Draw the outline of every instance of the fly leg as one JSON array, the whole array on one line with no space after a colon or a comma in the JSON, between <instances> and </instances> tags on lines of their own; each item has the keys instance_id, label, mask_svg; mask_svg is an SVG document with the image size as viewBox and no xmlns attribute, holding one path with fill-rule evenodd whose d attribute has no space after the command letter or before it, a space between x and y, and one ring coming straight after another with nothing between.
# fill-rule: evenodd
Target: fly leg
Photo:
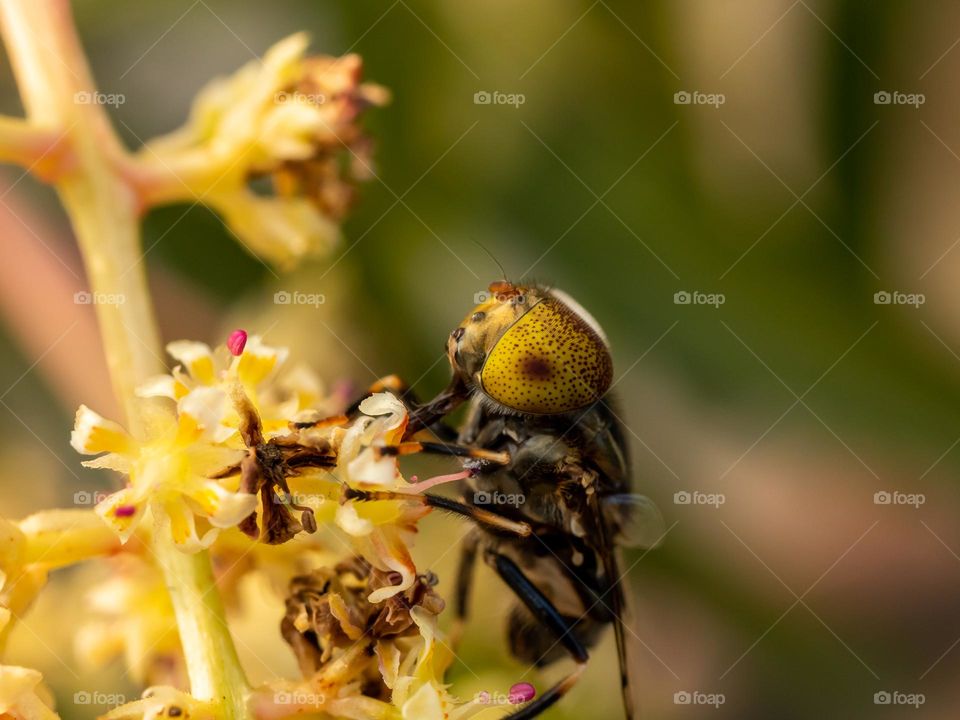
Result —
<instances>
[{"instance_id":1,"label":"fly leg","mask_svg":"<svg viewBox=\"0 0 960 720\"><path fill-rule=\"evenodd\" d=\"M503 718L502 720L531 720L539 716L568 692L578 680L585 668L589 656L586 648L573 632L573 624L559 612L550 600L526 576L513 560L503 555L490 550L486 555L487 560L498 574L527 608L535 619L551 632L556 637L556 641L564 647L576 663L575 669L526 706Z\"/></svg>"},{"instance_id":2,"label":"fly leg","mask_svg":"<svg viewBox=\"0 0 960 720\"><path fill-rule=\"evenodd\" d=\"M428 493L407 493L392 491L367 491L344 486L342 499L349 500L371 501L384 500L399 500L419 503L434 508L447 511L469 519L488 530L501 535L527 537L532 533L532 527L528 522L516 521L499 514L462 502L441 496Z\"/></svg>"},{"instance_id":3,"label":"fly leg","mask_svg":"<svg viewBox=\"0 0 960 720\"><path fill-rule=\"evenodd\" d=\"M453 443L421 441L406 441L394 446L384 446L376 449L382 455L405 455L419 453L447 455L457 457L462 457L488 461L499 464L507 464L510 458L508 453L488 450L467 445Z\"/></svg>"}]
</instances>

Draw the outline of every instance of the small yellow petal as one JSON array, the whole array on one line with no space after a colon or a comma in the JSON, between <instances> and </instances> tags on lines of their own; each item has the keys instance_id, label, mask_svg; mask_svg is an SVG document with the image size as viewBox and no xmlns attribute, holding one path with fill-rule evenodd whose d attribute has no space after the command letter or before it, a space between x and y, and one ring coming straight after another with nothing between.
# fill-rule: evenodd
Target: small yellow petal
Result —
<instances>
[{"instance_id":1,"label":"small yellow petal","mask_svg":"<svg viewBox=\"0 0 960 720\"><path fill-rule=\"evenodd\" d=\"M237 493L226 490L213 480L200 483L186 496L195 503L200 513L209 519L211 525L218 528L233 527L256 510L258 499L255 494L245 493Z\"/></svg>"},{"instance_id":2,"label":"small yellow petal","mask_svg":"<svg viewBox=\"0 0 960 720\"><path fill-rule=\"evenodd\" d=\"M360 537L371 534L375 526L368 520L360 518L353 503L348 503L343 505L338 506L336 512L336 523L347 533L354 536Z\"/></svg>"},{"instance_id":3,"label":"small yellow petal","mask_svg":"<svg viewBox=\"0 0 960 720\"><path fill-rule=\"evenodd\" d=\"M228 399L224 390L218 387L200 387L191 391L179 401L178 407L180 414L181 422L186 415L193 420L196 427L203 431L203 434L209 438L215 436L225 418L228 405Z\"/></svg>"},{"instance_id":4,"label":"small yellow petal","mask_svg":"<svg viewBox=\"0 0 960 720\"><path fill-rule=\"evenodd\" d=\"M119 473L126 474L130 472L132 465L131 460L127 457L114 453L109 453L81 463L85 467L96 469L108 469Z\"/></svg>"},{"instance_id":5,"label":"small yellow petal","mask_svg":"<svg viewBox=\"0 0 960 720\"><path fill-rule=\"evenodd\" d=\"M83 404L77 410L74 429L71 434L71 446L81 454L98 454L104 452L112 452L122 454L129 454L133 447L133 440L119 424L104 418Z\"/></svg>"},{"instance_id":6,"label":"small yellow petal","mask_svg":"<svg viewBox=\"0 0 960 720\"><path fill-rule=\"evenodd\" d=\"M393 527L382 527L372 534L370 538L378 558L388 569L393 570L400 574L401 578L398 584L380 588L371 593L368 598L370 602L377 603L406 590L412 586L416 578L416 567L405 543L401 538L397 529Z\"/></svg>"},{"instance_id":7,"label":"small yellow petal","mask_svg":"<svg viewBox=\"0 0 960 720\"><path fill-rule=\"evenodd\" d=\"M32 669L15 666L0 666L0 713L11 713L17 717L21 717L18 707L22 701L35 693L42 680L42 676L40 672Z\"/></svg>"},{"instance_id":8,"label":"small yellow petal","mask_svg":"<svg viewBox=\"0 0 960 720\"><path fill-rule=\"evenodd\" d=\"M367 415L374 416L378 419L370 425L365 436L367 442L372 441L371 434L381 435L387 444L395 444L401 441L407 422L407 413L406 408L400 400L390 393L383 392L372 395L361 402L359 409Z\"/></svg>"},{"instance_id":9,"label":"small yellow petal","mask_svg":"<svg viewBox=\"0 0 960 720\"><path fill-rule=\"evenodd\" d=\"M196 552L209 546L215 538L215 532L206 532L203 538L198 537L195 516L182 496L162 503L164 520L168 525L173 542L186 552Z\"/></svg>"},{"instance_id":10,"label":"small yellow petal","mask_svg":"<svg viewBox=\"0 0 960 720\"><path fill-rule=\"evenodd\" d=\"M186 447L201 437L202 433L202 429L196 417L188 413L184 412L178 416L177 431L175 444L180 447Z\"/></svg>"},{"instance_id":11,"label":"small yellow petal","mask_svg":"<svg viewBox=\"0 0 960 720\"><path fill-rule=\"evenodd\" d=\"M445 720L444 705L438 689L430 684L424 684L404 703L401 711L403 720Z\"/></svg>"},{"instance_id":12,"label":"small yellow petal","mask_svg":"<svg viewBox=\"0 0 960 720\"><path fill-rule=\"evenodd\" d=\"M290 268L304 257L322 255L342 239L339 225L319 210L314 203L304 198L290 197L261 197L243 188L239 190L209 192L204 201L214 208L250 252L283 268Z\"/></svg>"},{"instance_id":13,"label":"small yellow petal","mask_svg":"<svg viewBox=\"0 0 960 720\"><path fill-rule=\"evenodd\" d=\"M179 400L188 393L192 384L193 384L189 377L179 365L173 369L172 374L174 381L174 399Z\"/></svg>"},{"instance_id":14,"label":"small yellow petal","mask_svg":"<svg viewBox=\"0 0 960 720\"><path fill-rule=\"evenodd\" d=\"M138 397L165 397L173 399L177 399L175 388L176 384L174 378L170 375L158 375L147 380L136 388L136 393Z\"/></svg>"},{"instance_id":15,"label":"small yellow petal","mask_svg":"<svg viewBox=\"0 0 960 720\"><path fill-rule=\"evenodd\" d=\"M275 368L284 362L288 352L286 348L273 348L262 343L258 336L252 336L248 340L241 356L235 361L237 377L245 387L255 387L268 377Z\"/></svg>"},{"instance_id":16,"label":"small yellow petal","mask_svg":"<svg viewBox=\"0 0 960 720\"><path fill-rule=\"evenodd\" d=\"M144 508L143 498L132 488L125 488L109 495L95 506L95 511L120 538L122 543L126 543L142 519Z\"/></svg>"},{"instance_id":17,"label":"small yellow petal","mask_svg":"<svg viewBox=\"0 0 960 720\"><path fill-rule=\"evenodd\" d=\"M193 379L205 385L213 385L216 381L215 367L212 350L205 343L194 341L181 340L172 342L167 345L167 352L184 366Z\"/></svg>"}]
</instances>

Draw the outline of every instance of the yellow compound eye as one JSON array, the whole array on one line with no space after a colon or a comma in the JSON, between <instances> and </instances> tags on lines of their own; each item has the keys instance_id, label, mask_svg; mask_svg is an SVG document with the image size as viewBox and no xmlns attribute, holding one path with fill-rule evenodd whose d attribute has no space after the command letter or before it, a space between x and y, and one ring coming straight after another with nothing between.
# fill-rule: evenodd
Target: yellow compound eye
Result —
<instances>
[{"instance_id":1,"label":"yellow compound eye","mask_svg":"<svg viewBox=\"0 0 960 720\"><path fill-rule=\"evenodd\" d=\"M521 412L536 414L555 414L573 411L599 399L609 388L612 378L612 362L604 341L587 322L560 301L547 299L538 303L514 322L500 338L488 355L481 372L482 389L495 401Z\"/></svg>"}]
</instances>

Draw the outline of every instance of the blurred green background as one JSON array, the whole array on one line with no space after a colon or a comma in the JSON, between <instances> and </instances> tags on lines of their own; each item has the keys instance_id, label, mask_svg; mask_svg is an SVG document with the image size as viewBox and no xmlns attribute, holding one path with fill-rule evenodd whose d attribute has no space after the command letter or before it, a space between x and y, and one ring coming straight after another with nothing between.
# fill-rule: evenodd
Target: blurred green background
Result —
<instances>
[{"instance_id":1,"label":"blurred green background","mask_svg":"<svg viewBox=\"0 0 960 720\"><path fill-rule=\"evenodd\" d=\"M127 98L112 114L130 147L181 124L193 95L213 76L229 73L292 31L309 30L314 52L362 54L368 79L391 88L393 104L367 114L380 176L365 185L339 249L283 278L247 254L204 207L172 206L149 214L144 241L165 340L190 337L216 343L237 325L289 346L332 381L350 377L360 388L378 375L397 371L428 397L447 381L443 341L499 271L478 243L498 258L512 279L540 279L569 291L601 321L613 345L620 401L632 444L636 488L658 502L670 529L660 549L627 557L635 609L634 675L643 718L891 717L906 709L875 704L875 692L923 693L925 702L911 717L952 717L960 699L955 678L960 669L960 498L955 480L960 462L960 211L954 197L960 176L959 7L953 3L756 0L644 2L540 0L289 2L199 0L129 3L76 1L78 25L101 90ZM69 503L77 487L102 487L103 478L83 474L67 440L71 414L81 400L107 413L111 408L89 307L73 305L71 293L85 287L68 226L52 192L8 168L0 213L4 249L0 427L5 516ZM473 693L491 664L509 683L525 669L503 658L502 589L485 577L479 610L452 676L456 692ZM549 718L618 717L615 655L608 637L583 681ZM74 676L67 650L21 631L16 648L67 699L76 687L111 688L117 676ZM449 519L432 519L419 547L422 561L449 579L454 552L439 558L463 528ZM293 288L326 295L317 309L275 306L273 292ZM8 66L0 77L0 111L21 112ZM875 492L923 493L921 506L877 504ZM720 707L677 703L676 692L723 693ZM720 507L676 503L680 491L723 494ZM923 294L920 306L877 303L877 292ZM523 94L523 104L476 104L477 92ZM676 293L722 294L722 305L677 304ZM876 102L877 92L923 94L923 105ZM64 716L89 717L105 708L72 708L63 701ZM261 642L287 664L284 647L273 636ZM531 677L541 690L558 668ZM65 628L78 610L64 606Z\"/></svg>"}]
</instances>

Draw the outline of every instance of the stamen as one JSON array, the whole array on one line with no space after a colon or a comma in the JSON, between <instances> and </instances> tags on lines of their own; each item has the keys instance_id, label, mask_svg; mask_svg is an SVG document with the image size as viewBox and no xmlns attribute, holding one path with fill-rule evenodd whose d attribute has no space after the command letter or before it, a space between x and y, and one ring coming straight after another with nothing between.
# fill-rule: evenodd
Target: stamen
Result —
<instances>
[{"instance_id":1,"label":"stamen","mask_svg":"<svg viewBox=\"0 0 960 720\"><path fill-rule=\"evenodd\" d=\"M247 332L241 329L237 329L231 333L227 340L226 345L233 356L241 356L248 338Z\"/></svg>"}]
</instances>

